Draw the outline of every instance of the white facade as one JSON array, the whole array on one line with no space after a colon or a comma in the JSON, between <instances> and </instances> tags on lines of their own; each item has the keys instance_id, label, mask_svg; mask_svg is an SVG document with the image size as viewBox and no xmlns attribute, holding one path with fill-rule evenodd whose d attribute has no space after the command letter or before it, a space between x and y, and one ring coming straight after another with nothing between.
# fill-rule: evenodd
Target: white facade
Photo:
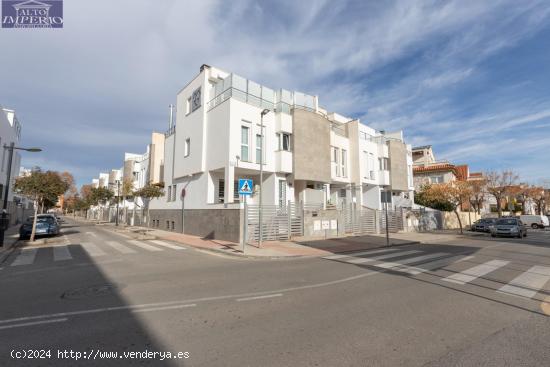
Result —
<instances>
[{"instance_id":1,"label":"white facade","mask_svg":"<svg viewBox=\"0 0 550 367\"><path fill-rule=\"evenodd\" d=\"M400 175L405 177L406 186L394 191L394 204L410 206L413 188L411 147L403 145L402 133L382 134L356 120L333 113L329 113L318 106L318 97L282 90L276 91L236 75L204 65L199 74L177 94L175 125L166 134L164 149L164 173L165 197L151 201L150 209L215 209L240 207L236 184L238 178L251 178L254 182L254 195L246 200L253 205L259 202L259 184L260 160L263 160L263 205L283 205L290 201L333 206L353 203L375 209L381 209L381 191L383 187L392 188L391 177L395 177L396 172L390 172L389 141L398 142L404 146ZM329 136L321 149L332 157L323 169L330 170L329 177L322 181L296 179L293 134L295 121L292 113L293 109L301 109L322 117L331 126ZM261 112L265 109L270 110L263 118L263 134L261 126ZM264 144L263 158L260 142L262 135ZM312 136L312 142L316 144L316 137ZM183 190L186 196L182 202Z\"/></svg>"},{"instance_id":2,"label":"white facade","mask_svg":"<svg viewBox=\"0 0 550 367\"><path fill-rule=\"evenodd\" d=\"M13 143L17 146L19 144L21 136L21 126L14 111L0 106L0 146L3 148ZM2 149L1 155L0 172L0 181L1 189L0 198L4 199L4 188L6 183L7 177L9 153L8 149ZM11 189L20 170L21 155L14 149L11 171L10 182L10 187ZM8 196L8 200L9 202L13 201L13 191L10 189Z\"/></svg>"}]
</instances>

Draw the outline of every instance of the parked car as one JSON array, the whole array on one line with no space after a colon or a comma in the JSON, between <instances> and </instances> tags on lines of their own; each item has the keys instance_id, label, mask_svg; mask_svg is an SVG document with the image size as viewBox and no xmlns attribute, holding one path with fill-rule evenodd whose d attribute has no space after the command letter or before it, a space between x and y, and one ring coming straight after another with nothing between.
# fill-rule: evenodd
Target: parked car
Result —
<instances>
[{"instance_id":1,"label":"parked car","mask_svg":"<svg viewBox=\"0 0 550 367\"><path fill-rule=\"evenodd\" d=\"M490 232L492 237L503 236L508 236L521 238L527 236L527 228L520 219L516 218L500 218L494 224L490 226Z\"/></svg>"},{"instance_id":2,"label":"parked car","mask_svg":"<svg viewBox=\"0 0 550 367\"><path fill-rule=\"evenodd\" d=\"M541 215L520 215L519 218L526 226L529 226L533 228L544 228L548 226L549 226L549 220L547 216Z\"/></svg>"},{"instance_id":3,"label":"parked car","mask_svg":"<svg viewBox=\"0 0 550 367\"><path fill-rule=\"evenodd\" d=\"M60 226L54 216L49 214L46 214L37 216L36 229L35 233L37 236L48 235L54 236L60 234ZM19 232L20 239L27 239L31 236L34 217L29 217L21 226Z\"/></svg>"},{"instance_id":4,"label":"parked car","mask_svg":"<svg viewBox=\"0 0 550 367\"><path fill-rule=\"evenodd\" d=\"M472 225L472 231L485 232L490 232L489 227L491 225L495 224L495 223L497 219L495 218L483 218L485 219L480 219L473 224Z\"/></svg>"}]
</instances>

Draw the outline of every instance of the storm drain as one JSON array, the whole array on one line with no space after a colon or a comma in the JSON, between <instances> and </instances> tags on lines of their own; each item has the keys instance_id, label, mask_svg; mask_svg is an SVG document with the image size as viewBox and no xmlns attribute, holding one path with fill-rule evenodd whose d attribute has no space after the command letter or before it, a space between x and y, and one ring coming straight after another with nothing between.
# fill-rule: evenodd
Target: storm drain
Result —
<instances>
[{"instance_id":1,"label":"storm drain","mask_svg":"<svg viewBox=\"0 0 550 367\"><path fill-rule=\"evenodd\" d=\"M100 297L110 295L116 293L118 286L113 284L107 283L106 284L102 284L78 288L66 291L61 295L61 299L83 299L96 297Z\"/></svg>"}]
</instances>

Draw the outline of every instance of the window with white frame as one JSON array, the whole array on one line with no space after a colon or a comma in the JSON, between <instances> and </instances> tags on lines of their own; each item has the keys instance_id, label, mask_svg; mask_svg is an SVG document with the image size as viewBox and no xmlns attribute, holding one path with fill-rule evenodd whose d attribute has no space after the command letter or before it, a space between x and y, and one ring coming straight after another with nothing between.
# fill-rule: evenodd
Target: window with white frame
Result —
<instances>
[{"instance_id":1,"label":"window with white frame","mask_svg":"<svg viewBox=\"0 0 550 367\"><path fill-rule=\"evenodd\" d=\"M241 126L241 160L247 162L249 161L249 140L250 128L246 126Z\"/></svg>"},{"instance_id":2,"label":"window with white frame","mask_svg":"<svg viewBox=\"0 0 550 367\"><path fill-rule=\"evenodd\" d=\"M190 138L188 138L185 140L184 151L184 157L186 157L190 155Z\"/></svg>"},{"instance_id":3,"label":"window with white frame","mask_svg":"<svg viewBox=\"0 0 550 367\"><path fill-rule=\"evenodd\" d=\"M224 179L219 179L218 182L218 202L220 203L224 203L225 193L225 183Z\"/></svg>"},{"instance_id":4,"label":"window with white frame","mask_svg":"<svg viewBox=\"0 0 550 367\"><path fill-rule=\"evenodd\" d=\"M347 177L347 156L347 151L344 149L342 149L342 162L341 160L342 177Z\"/></svg>"},{"instance_id":5,"label":"window with white frame","mask_svg":"<svg viewBox=\"0 0 550 367\"><path fill-rule=\"evenodd\" d=\"M256 137L256 163L258 163L258 164L262 163L261 159L262 149L262 138L260 134L257 134ZM263 163L265 163L264 161Z\"/></svg>"},{"instance_id":6,"label":"window with white frame","mask_svg":"<svg viewBox=\"0 0 550 367\"><path fill-rule=\"evenodd\" d=\"M382 170L388 170L389 168L389 159L387 158L379 158L379 169Z\"/></svg>"},{"instance_id":7,"label":"window with white frame","mask_svg":"<svg viewBox=\"0 0 550 367\"><path fill-rule=\"evenodd\" d=\"M167 197L167 201L171 201L172 193L172 186L168 186Z\"/></svg>"},{"instance_id":8,"label":"window with white frame","mask_svg":"<svg viewBox=\"0 0 550 367\"><path fill-rule=\"evenodd\" d=\"M443 183L444 181L444 176L442 175L433 175L435 176L430 176L429 179L430 183L434 184Z\"/></svg>"},{"instance_id":9,"label":"window with white frame","mask_svg":"<svg viewBox=\"0 0 550 367\"><path fill-rule=\"evenodd\" d=\"M278 143L278 150L289 151L290 151L290 134L286 133L277 133Z\"/></svg>"},{"instance_id":10,"label":"window with white frame","mask_svg":"<svg viewBox=\"0 0 550 367\"><path fill-rule=\"evenodd\" d=\"M172 201L175 201L176 199L177 187L174 183L172 190Z\"/></svg>"},{"instance_id":11,"label":"window with white frame","mask_svg":"<svg viewBox=\"0 0 550 367\"><path fill-rule=\"evenodd\" d=\"M374 155L373 153L369 153L369 175L370 179L374 180L375 178L375 160Z\"/></svg>"},{"instance_id":12,"label":"window with white frame","mask_svg":"<svg viewBox=\"0 0 550 367\"><path fill-rule=\"evenodd\" d=\"M339 148L335 147L332 147L332 161L333 165L335 168L335 176L338 177L340 176L339 157Z\"/></svg>"}]
</instances>

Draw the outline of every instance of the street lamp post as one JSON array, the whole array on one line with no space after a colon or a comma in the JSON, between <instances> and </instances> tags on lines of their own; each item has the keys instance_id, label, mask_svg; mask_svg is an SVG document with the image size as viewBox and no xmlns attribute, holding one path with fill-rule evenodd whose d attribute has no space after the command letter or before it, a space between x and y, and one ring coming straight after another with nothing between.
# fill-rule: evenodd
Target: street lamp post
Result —
<instances>
[{"instance_id":1,"label":"street lamp post","mask_svg":"<svg viewBox=\"0 0 550 367\"><path fill-rule=\"evenodd\" d=\"M4 144L4 148L9 150L7 173L6 184L4 190L3 202L1 218L0 227L0 247L4 246L5 224L7 217L7 205L11 178L11 174L13 154L13 150L22 150L30 152L39 152L42 150L39 148L27 148L15 147L15 143L11 141L10 145Z\"/></svg>"},{"instance_id":2,"label":"street lamp post","mask_svg":"<svg viewBox=\"0 0 550 367\"><path fill-rule=\"evenodd\" d=\"M119 209L120 191L120 180L116 180L117 188L117 199L116 212L115 225L118 226L119 222Z\"/></svg>"},{"instance_id":3,"label":"street lamp post","mask_svg":"<svg viewBox=\"0 0 550 367\"><path fill-rule=\"evenodd\" d=\"M263 209L262 205L263 189L263 166L264 148L263 117L271 111L268 109L264 109L261 113L261 120L260 127L261 131L260 136L260 144L261 148L260 155L260 185L259 208L259 247L261 247L263 238Z\"/></svg>"}]
</instances>

